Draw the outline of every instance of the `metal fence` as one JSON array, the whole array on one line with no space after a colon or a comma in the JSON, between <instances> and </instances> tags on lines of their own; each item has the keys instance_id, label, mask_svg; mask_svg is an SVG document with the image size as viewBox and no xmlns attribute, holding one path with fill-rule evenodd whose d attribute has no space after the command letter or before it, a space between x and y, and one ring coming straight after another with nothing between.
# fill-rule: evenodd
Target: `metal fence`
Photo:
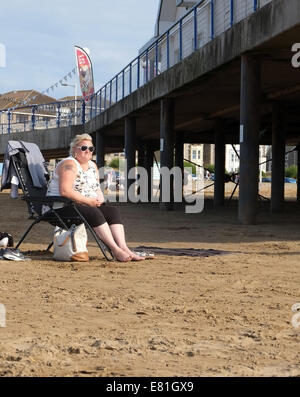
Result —
<instances>
[{"instance_id":1,"label":"metal fence","mask_svg":"<svg viewBox=\"0 0 300 397\"><path fill-rule=\"evenodd\" d=\"M0 117L1 117L0 130L0 134L28 131L42 129L56 128L80 124L84 124L86 121L85 113L88 108L87 104L81 100L74 100L70 101L63 101L38 105L34 105L12 108L1 112Z\"/></svg>"},{"instance_id":2,"label":"metal fence","mask_svg":"<svg viewBox=\"0 0 300 397\"><path fill-rule=\"evenodd\" d=\"M29 106L12 110L7 108L2 112L0 128L0 133L7 133L66 126L85 123L100 114L156 77L196 51L241 20L252 14L272 0L201 0L185 15L170 27L149 46L123 69L93 95L87 102L79 101L58 102L51 104ZM26 109L31 115L30 121L22 122L14 121L14 114ZM2 119L5 112L7 120Z\"/></svg>"}]
</instances>

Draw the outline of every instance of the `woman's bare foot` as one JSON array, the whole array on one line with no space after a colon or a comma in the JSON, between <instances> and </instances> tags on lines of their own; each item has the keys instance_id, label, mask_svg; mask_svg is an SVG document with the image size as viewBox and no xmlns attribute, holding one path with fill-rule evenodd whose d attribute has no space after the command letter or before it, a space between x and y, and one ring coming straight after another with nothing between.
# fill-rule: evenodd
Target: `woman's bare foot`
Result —
<instances>
[{"instance_id":1,"label":"woman's bare foot","mask_svg":"<svg viewBox=\"0 0 300 397\"><path fill-rule=\"evenodd\" d=\"M131 251L131 260L136 261L145 260L145 258L138 255Z\"/></svg>"},{"instance_id":2,"label":"woman's bare foot","mask_svg":"<svg viewBox=\"0 0 300 397\"><path fill-rule=\"evenodd\" d=\"M124 250L120 248L113 250L113 254L114 253L116 259L120 262L127 262L131 260L131 255L130 255Z\"/></svg>"},{"instance_id":3,"label":"woman's bare foot","mask_svg":"<svg viewBox=\"0 0 300 397\"><path fill-rule=\"evenodd\" d=\"M132 251L127 247L125 248L126 247L122 248L124 251L128 253L128 255L130 255L132 261L140 261L146 259L138 255Z\"/></svg>"}]
</instances>

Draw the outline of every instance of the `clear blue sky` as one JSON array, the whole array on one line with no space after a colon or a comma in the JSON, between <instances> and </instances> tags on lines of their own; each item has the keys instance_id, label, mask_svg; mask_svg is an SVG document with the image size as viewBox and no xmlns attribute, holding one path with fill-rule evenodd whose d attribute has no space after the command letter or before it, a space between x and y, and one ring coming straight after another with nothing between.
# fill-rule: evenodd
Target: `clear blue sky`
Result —
<instances>
[{"instance_id":1,"label":"clear blue sky","mask_svg":"<svg viewBox=\"0 0 300 397\"><path fill-rule=\"evenodd\" d=\"M74 45L89 48L94 71L95 89L97 90L137 56L139 50L154 34L154 27L157 15L159 0L48 0L39 1L33 0L11 0L5 2L1 0L0 29L0 43L4 43L6 50L6 68L0 68L0 94L11 90L34 89L41 92L56 83L75 67ZM58 98L65 96L74 95L74 89L70 87L58 87L48 95ZM67 84L74 84L74 78L67 80Z\"/></svg>"}]
</instances>

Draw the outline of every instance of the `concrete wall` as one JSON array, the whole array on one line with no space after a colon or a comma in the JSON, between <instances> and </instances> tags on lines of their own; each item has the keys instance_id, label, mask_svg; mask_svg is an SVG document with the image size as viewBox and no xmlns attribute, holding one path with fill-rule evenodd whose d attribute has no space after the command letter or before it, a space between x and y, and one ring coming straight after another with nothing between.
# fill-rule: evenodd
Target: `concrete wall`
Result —
<instances>
[{"instance_id":1,"label":"concrete wall","mask_svg":"<svg viewBox=\"0 0 300 397\"><path fill-rule=\"evenodd\" d=\"M2 161L4 152L6 148L8 140L21 140L27 142L33 142L38 145L42 152L48 152L54 155L57 153L64 153L68 151L71 140L75 137L76 134L80 134L84 132L82 126L74 126L70 127L57 128L46 130L41 130L19 133L5 134L0 136L0 144L1 150L0 157L0 161ZM47 158L47 153L44 153L46 156Z\"/></svg>"}]
</instances>

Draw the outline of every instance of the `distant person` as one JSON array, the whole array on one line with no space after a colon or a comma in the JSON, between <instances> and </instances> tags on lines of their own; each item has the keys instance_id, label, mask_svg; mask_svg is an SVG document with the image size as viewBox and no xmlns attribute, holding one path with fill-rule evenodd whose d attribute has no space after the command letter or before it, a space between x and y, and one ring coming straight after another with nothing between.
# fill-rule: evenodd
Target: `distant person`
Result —
<instances>
[{"instance_id":1,"label":"distant person","mask_svg":"<svg viewBox=\"0 0 300 397\"><path fill-rule=\"evenodd\" d=\"M209 171L210 170L205 170L205 179L208 179L206 180L210 179L211 175Z\"/></svg>"}]
</instances>

